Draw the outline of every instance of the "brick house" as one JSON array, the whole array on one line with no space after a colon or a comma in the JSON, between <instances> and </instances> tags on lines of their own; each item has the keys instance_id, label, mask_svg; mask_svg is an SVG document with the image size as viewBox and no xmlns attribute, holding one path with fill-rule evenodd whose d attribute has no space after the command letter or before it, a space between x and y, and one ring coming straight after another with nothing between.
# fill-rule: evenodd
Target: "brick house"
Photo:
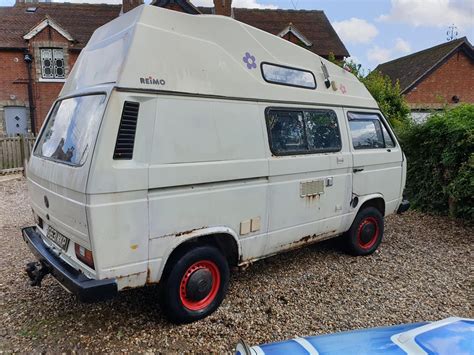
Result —
<instances>
[{"instance_id":1,"label":"brick house","mask_svg":"<svg viewBox=\"0 0 474 355\"><path fill-rule=\"evenodd\" d=\"M51 105L58 95L82 48L84 48L95 29L131 9L142 4L144 0L123 0L122 5L65 3L53 3L36 0L18 0L13 7L0 7L0 134L24 134L28 132L37 133ZM232 8L232 0L214 0L215 7L196 7L188 0L153 0L152 5L192 14L217 14L231 16L241 21L284 38L324 57L332 53L339 59L350 55L322 11L264 10Z\"/></svg>"},{"instance_id":2,"label":"brick house","mask_svg":"<svg viewBox=\"0 0 474 355\"><path fill-rule=\"evenodd\" d=\"M461 103L474 103L474 50L467 37L445 43L381 64L375 69L390 77L394 83L398 79L401 89L412 111L412 115L415 120L423 120L434 110L438 110L450 105Z\"/></svg>"}]
</instances>

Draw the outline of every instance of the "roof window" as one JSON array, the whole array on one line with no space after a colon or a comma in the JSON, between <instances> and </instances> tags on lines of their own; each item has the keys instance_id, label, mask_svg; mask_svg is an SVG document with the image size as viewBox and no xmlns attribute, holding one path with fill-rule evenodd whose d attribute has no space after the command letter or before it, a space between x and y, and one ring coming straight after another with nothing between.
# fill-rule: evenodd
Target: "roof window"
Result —
<instances>
[{"instance_id":1,"label":"roof window","mask_svg":"<svg viewBox=\"0 0 474 355\"><path fill-rule=\"evenodd\" d=\"M28 7L26 10L27 13L35 13L37 9L37 7Z\"/></svg>"}]
</instances>

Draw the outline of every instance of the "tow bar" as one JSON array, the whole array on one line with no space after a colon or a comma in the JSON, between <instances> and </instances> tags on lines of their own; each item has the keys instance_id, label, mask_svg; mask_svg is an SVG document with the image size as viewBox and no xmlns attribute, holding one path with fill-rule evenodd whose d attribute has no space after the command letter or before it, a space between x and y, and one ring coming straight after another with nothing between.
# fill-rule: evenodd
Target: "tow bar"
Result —
<instances>
[{"instance_id":1,"label":"tow bar","mask_svg":"<svg viewBox=\"0 0 474 355\"><path fill-rule=\"evenodd\" d=\"M25 270L30 280L30 285L32 286L36 286L40 287L43 279L46 275L50 273L50 269L48 267L41 263L37 262L31 262L26 265L26 266Z\"/></svg>"}]
</instances>

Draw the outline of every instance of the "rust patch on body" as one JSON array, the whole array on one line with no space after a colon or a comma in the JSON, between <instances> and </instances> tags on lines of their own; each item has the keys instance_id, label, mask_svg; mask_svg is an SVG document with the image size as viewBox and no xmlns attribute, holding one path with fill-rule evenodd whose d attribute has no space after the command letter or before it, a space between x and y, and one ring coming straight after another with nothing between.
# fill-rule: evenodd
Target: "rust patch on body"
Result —
<instances>
[{"instance_id":1,"label":"rust patch on body","mask_svg":"<svg viewBox=\"0 0 474 355\"><path fill-rule=\"evenodd\" d=\"M284 247L288 247L289 249L293 249L304 245L322 241L336 236L337 235L337 231L336 230L332 230L332 231L319 234L308 235L303 237L300 239L289 244L287 244L281 245L282 249Z\"/></svg>"},{"instance_id":2,"label":"rust patch on body","mask_svg":"<svg viewBox=\"0 0 474 355\"><path fill-rule=\"evenodd\" d=\"M173 236L177 237L180 237L185 235L192 234L193 232L207 228L207 226L203 226L205 227L195 228L190 230L177 233Z\"/></svg>"},{"instance_id":3,"label":"rust patch on body","mask_svg":"<svg viewBox=\"0 0 474 355\"><path fill-rule=\"evenodd\" d=\"M191 229L189 230L176 233L172 233L161 236L158 238L173 237L178 237L187 236L197 231L208 228L208 226L203 226L203 227Z\"/></svg>"}]
</instances>

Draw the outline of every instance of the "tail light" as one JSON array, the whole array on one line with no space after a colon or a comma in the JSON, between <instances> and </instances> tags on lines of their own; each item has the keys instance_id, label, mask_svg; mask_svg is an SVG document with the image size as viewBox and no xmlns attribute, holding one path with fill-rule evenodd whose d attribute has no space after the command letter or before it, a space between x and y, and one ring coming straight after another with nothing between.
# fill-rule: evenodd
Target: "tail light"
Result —
<instances>
[{"instance_id":1,"label":"tail light","mask_svg":"<svg viewBox=\"0 0 474 355\"><path fill-rule=\"evenodd\" d=\"M91 268L94 269L94 263L93 256L91 251L76 243L75 244L75 253L78 260L79 260Z\"/></svg>"}]
</instances>

